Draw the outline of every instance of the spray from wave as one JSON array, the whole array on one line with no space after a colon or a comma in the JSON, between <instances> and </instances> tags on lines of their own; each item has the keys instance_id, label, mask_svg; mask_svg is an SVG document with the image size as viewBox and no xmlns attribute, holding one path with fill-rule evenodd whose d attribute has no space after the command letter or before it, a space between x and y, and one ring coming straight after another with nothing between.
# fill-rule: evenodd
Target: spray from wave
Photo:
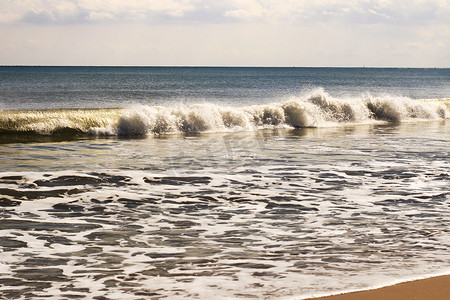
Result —
<instances>
[{"instance_id":1,"label":"spray from wave","mask_svg":"<svg viewBox=\"0 0 450 300\"><path fill-rule=\"evenodd\" d=\"M210 103L173 106L158 106L136 105L126 109L62 110L30 111L5 111L0 113L0 133L15 133L24 132L49 135L65 132L99 135L116 135L139 136L151 134L157 134L181 132L212 132L244 130L251 130L260 128L289 127L303 128L308 127L320 127L339 126L343 124L362 124L381 121L390 122L396 122L420 120L440 120L450 118L450 100L414 100L409 98L388 96L380 97L367 96L347 99L333 97L322 89L318 89L306 95L277 103L239 107L225 106Z\"/></svg>"}]
</instances>

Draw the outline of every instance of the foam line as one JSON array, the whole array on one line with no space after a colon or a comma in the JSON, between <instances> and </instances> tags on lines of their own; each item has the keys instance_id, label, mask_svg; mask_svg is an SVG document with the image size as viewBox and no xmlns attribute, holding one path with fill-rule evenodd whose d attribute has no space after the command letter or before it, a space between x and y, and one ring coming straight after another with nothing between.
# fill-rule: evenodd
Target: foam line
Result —
<instances>
[{"instance_id":1,"label":"foam line","mask_svg":"<svg viewBox=\"0 0 450 300\"><path fill-rule=\"evenodd\" d=\"M450 118L450 99L416 100L404 97L385 96L381 97L364 96L357 98L334 98L322 89L318 89L307 95L269 104L256 105L240 107L236 106L225 106L209 103L187 105L167 106L134 105L128 108L120 109L69 109L30 111L4 111L0 113L0 133L33 133L42 135L67 134L116 135L139 136L154 134L185 132L214 132L248 130L279 127L294 127L298 128L338 126L352 124L364 124L378 122L396 122L426 120L441 120Z\"/></svg>"}]
</instances>

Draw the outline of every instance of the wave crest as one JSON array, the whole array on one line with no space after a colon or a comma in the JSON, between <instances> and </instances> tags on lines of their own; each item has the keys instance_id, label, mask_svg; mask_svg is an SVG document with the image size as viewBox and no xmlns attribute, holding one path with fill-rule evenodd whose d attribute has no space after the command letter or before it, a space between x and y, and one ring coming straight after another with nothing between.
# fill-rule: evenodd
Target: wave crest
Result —
<instances>
[{"instance_id":1,"label":"wave crest","mask_svg":"<svg viewBox=\"0 0 450 300\"><path fill-rule=\"evenodd\" d=\"M448 115L448 110L445 104L437 101L415 101L408 98L394 98L389 97L385 98L367 99L367 107L375 119L379 120L383 120L391 122L398 122L410 119L446 119Z\"/></svg>"},{"instance_id":2,"label":"wave crest","mask_svg":"<svg viewBox=\"0 0 450 300\"><path fill-rule=\"evenodd\" d=\"M96 135L122 135L137 136L177 132L195 132L241 130L249 130L257 128L290 127L315 127L338 126L342 124L354 124L384 121L395 122L418 120L434 120L450 118L450 100L414 100L409 98L388 96L380 97L365 96L358 98L335 98L331 96L322 89L318 89L305 96L288 99L283 102L239 107L223 106L210 103L173 106L160 106L136 105L126 109L66 110L26 111L4 111L0 113L0 133L32 132L44 135L50 135L62 130L68 129L78 132Z\"/></svg>"}]
</instances>

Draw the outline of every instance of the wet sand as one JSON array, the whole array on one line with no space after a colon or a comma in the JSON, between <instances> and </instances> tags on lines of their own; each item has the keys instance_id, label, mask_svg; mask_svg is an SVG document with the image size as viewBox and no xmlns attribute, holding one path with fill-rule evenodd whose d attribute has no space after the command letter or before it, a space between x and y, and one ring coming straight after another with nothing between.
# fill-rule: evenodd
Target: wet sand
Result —
<instances>
[{"instance_id":1,"label":"wet sand","mask_svg":"<svg viewBox=\"0 0 450 300\"><path fill-rule=\"evenodd\" d=\"M435 277L402 283L377 289L329 296L316 298L310 298L316 300L358 300L362 299L367 300L386 300L390 299L403 300L446 300L450 299L450 275L448 275Z\"/></svg>"}]
</instances>

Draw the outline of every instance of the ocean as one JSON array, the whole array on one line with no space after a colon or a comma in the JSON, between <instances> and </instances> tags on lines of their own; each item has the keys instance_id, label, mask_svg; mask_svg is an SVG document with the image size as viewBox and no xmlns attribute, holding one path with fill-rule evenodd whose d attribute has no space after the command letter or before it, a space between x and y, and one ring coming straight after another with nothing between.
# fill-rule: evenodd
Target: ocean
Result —
<instances>
[{"instance_id":1,"label":"ocean","mask_svg":"<svg viewBox=\"0 0 450 300\"><path fill-rule=\"evenodd\" d=\"M73 299L296 299L345 291L366 289L407 280L450 273L450 69L360 68L239 68L205 67L4 67L0 71L0 298L16 299L43 298Z\"/></svg>"}]
</instances>

